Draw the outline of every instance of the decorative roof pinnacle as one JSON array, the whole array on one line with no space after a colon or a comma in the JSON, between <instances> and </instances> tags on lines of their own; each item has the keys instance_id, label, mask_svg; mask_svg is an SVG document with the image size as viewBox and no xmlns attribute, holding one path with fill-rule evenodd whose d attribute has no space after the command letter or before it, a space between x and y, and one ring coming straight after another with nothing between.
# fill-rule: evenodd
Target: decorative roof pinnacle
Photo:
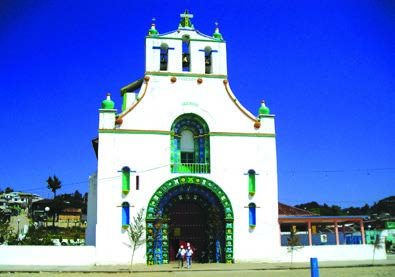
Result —
<instances>
[{"instance_id":1,"label":"decorative roof pinnacle","mask_svg":"<svg viewBox=\"0 0 395 277\"><path fill-rule=\"evenodd\" d=\"M155 21L156 21L155 17L151 19L153 20L152 21L150 30L148 32L148 36L156 36L160 33L156 30L156 26Z\"/></svg>"},{"instance_id":2,"label":"decorative roof pinnacle","mask_svg":"<svg viewBox=\"0 0 395 277\"><path fill-rule=\"evenodd\" d=\"M191 18L193 18L193 14L189 14L188 10L185 10L184 14L180 14L180 16L182 19L179 24L179 28L185 28L194 29L194 27L190 19Z\"/></svg>"},{"instance_id":3,"label":"decorative roof pinnacle","mask_svg":"<svg viewBox=\"0 0 395 277\"><path fill-rule=\"evenodd\" d=\"M215 26L216 24L214 35L213 33L212 37L218 40L223 40L222 34L219 32L219 26L218 28L219 23L217 22L215 22Z\"/></svg>"}]
</instances>

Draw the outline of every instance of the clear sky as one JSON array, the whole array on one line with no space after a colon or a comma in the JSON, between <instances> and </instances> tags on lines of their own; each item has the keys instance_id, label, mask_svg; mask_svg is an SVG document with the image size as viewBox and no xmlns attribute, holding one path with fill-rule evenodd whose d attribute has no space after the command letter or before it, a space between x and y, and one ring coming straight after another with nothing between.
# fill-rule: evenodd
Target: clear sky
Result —
<instances>
[{"instance_id":1,"label":"clear sky","mask_svg":"<svg viewBox=\"0 0 395 277\"><path fill-rule=\"evenodd\" d=\"M56 174L64 186L56 193L88 192L88 176L96 170L97 162L91 143L97 135L98 111L101 102L109 91L119 111L121 106L120 88L144 76L144 39L154 16L160 33L176 30L182 13L187 9L194 15L192 22L197 30L211 36L217 21L227 45L229 83L238 100L252 113L257 114L261 99L265 99L276 119L279 193L279 201L293 205L314 201L343 207L371 205L376 201L395 194L395 2L390 0L326 1L232 1L142 1L118 0L108 1L0 0L0 94L1 98L0 119L0 190L8 186L17 191L38 193L45 197L53 194L46 188L48 176Z\"/></svg>"}]
</instances>

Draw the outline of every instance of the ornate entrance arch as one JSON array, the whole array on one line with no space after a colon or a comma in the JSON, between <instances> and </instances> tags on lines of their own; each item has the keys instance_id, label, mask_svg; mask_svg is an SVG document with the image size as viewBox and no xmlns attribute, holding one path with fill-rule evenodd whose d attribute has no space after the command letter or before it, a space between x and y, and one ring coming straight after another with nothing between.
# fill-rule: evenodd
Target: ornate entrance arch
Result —
<instances>
[{"instance_id":1,"label":"ornate entrance arch","mask_svg":"<svg viewBox=\"0 0 395 277\"><path fill-rule=\"evenodd\" d=\"M164 183L155 191L148 204L146 215L146 248L147 264L164 264L169 263L170 259L170 240L172 233L177 233L178 230L172 230L172 212L177 205L191 203L199 207L207 216L205 223L208 243L214 249L217 261L222 261L228 263L232 263L233 259L233 224L234 218L231 203L225 192L216 184L208 179L197 176L180 176L169 180Z\"/></svg>"}]
</instances>

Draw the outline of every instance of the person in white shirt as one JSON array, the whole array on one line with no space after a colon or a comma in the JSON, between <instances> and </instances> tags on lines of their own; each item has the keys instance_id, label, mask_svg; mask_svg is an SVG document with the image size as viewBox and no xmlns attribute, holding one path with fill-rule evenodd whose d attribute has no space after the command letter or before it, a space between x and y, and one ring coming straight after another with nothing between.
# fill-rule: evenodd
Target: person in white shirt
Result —
<instances>
[{"instance_id":1,"label":"person in white shirt","mask_svg":"<svg viewBox=\"0 0 395 277\"><path fill-rule=\"evenodd\" d=\"M177 253L176 258L178 261L178 268L180 268L180 263L182 268L183 266L185 253L185 249L184 249L183 245L181 245Z\"/></svg>"},{"instance_id":2,"label":"person in white shirt","mask_svg":"<svg viewBox=\"0 0 395 277\"><path fill-rule=\"evenodd\" d=\"M189 269L191 267L192 257L193 251L189 245L188 248L186 251L186 258L187 268Z\"/></svg>"}]
</instances>

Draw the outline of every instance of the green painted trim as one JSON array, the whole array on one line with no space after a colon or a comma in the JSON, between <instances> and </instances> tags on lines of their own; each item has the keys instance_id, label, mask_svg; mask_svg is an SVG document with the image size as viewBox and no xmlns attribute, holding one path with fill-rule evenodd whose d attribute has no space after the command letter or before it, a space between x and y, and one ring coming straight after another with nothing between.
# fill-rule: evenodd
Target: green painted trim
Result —
<instances>
[{"instance_id":1,"label":"green painted trim","mask_svg":"<svg viewBox=\"0 0 395 277\"><path fill-rule=\"evenodd\" d=\"M129 92L134 92L142 87L143 82L144 78L141 78L127 85L120 89L122 95Z\"/></svg>"},{"instance_id":2,"label":"green painted trim","mask_svg":"<svg viewBox=\"0 0 395 277\"><path fill-rule=\"evenodd\" d=\"M258 117L259 119L264 118L273 118L276 116L273 114L262 114L258 115Z\"/></svg>"},{"instance_id":3,"label":"green painted trim","mask_svg":"<svg viewBox=\"0 0 395 277\"><path fill-rule=\"evenodd\" d=\"M119 134L137 134L156 135L169 135L173 132L169 131L151 130L138 130L112 129L99 129L99 131L97 132L104 134L108 133Z\"/></svg>"},{"instance_id":4,"label":"green painted trim","mask_svg":"<svg viewBox=\"0 0 395 277\"><path fill-rule=\"evenodd\" d=\"M122 112L127 109L126 108L127 95L128 94L124 93L122 98L123 98L122 108Z\"/></svg>"},{"instance_id":5,"label":"green painted trim","mask_svg":"<svg viewBox=\"0 0 395 277\"><path fill-rule=\"evenodd\" d=\"M270 133L236 133L218 132L210 132L209 135L213 137L216 136L220 136L233 137L237 136L242 137L276 137L276 134Z\"/></svg>"},{"instance_id":6,"label":"green painted trim","mask_svg":"<svg viewBox=\"0 0 395 277\"><path fill-rule=\"evenodd\" d=\"M99 129L98 132L103 134L107 133L122 134L136 134L157 135L170 135L174 133L172 131L152 130L140 130L118 129ZM276 137L276 134L270 133L240 133L214 132L210 132L208 135L212 137L218 136L231 137L272 137L272 138Z\"/></svg>"},{"instance_id":7,"label":"green painted trim","mask_svg":"<svg viewBox=\"0 0 395 277\"><path fill-rule=\"evenodd\" d=\"M212 38L214 39L190 39L189 41L205 42L220 43L226 43L226 41L224 40L219 41L219 40ZM182 38L168 37L161 37L160 35L158 36L147 36L144 38L149 39L153 39L170 40L182 40Z\"/></svg>"},{"instance_id":8,"label":"green painted trim","mask_svg":"<svg viewBox=\"0 0 395 277\"><path fill-rule=\"evenodd\" d=\"M256 183L255 172L253 173L249 173L248 175L249 193L251 196L255 195L256 189Z\"/></svg>"},{"instance_id":9,"label":"green painted trim","mask_svg":"<svg viewBox=\"0 0 395 277\"><path fill-rule=\"evenodd\" d=\"M165 71L167 72L158 72L148 71L144 73L146 74L144 75L159 76L163 76L170 77L168 76L187 77L195 77L210 78L227 79L227 75L213 74L203 74L189 73L171 72Z\"/></svg>"},{"instance_id":10,"label":"green painted trim","mask_svg":"<svg viewBox=\"0 0 395 277\"><path fill-rule=\"evenodd\" d=\"M128 194L130 190L130 169L126 170L128 171L123 171L122 174L122 193L124 194Z\"/></svg>"},{"instance_id":11,"label":"green painted trim","mask_svg":"<svg viewBox=\"0 0 395 277\"><path fill-rule=\"evenodd\" d=\"M118 111L115 109L99 109L99 112L102 113L115 113Z\"/></svg>"}]
</instances>

